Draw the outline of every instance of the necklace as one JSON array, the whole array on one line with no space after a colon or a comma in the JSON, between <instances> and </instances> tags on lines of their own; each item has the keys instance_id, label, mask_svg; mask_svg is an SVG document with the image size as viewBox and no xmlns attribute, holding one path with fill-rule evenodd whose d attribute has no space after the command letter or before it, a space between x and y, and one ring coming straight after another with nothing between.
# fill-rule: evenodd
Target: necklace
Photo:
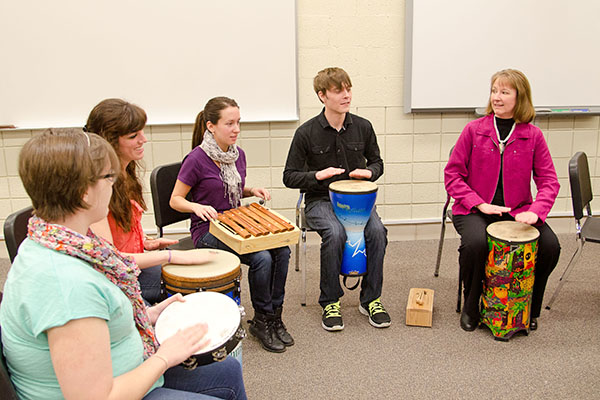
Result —
<instances>
[{"instance_id":1,"label":"necklace","mask_svg":"<svg viewBox=\"0 0 600 400\"><path fill-rule=\"evenodd\" d=\"M494 122L494 127L497 134L497 137L499 145L500 154L502 155L504 151L506 144L506 143L511 136L515 128L516 123L513 123L511 129L505 139L501 139L501 137L498 128L497 129L496 117L493 118Z\"/></svg>"}]
</instances>

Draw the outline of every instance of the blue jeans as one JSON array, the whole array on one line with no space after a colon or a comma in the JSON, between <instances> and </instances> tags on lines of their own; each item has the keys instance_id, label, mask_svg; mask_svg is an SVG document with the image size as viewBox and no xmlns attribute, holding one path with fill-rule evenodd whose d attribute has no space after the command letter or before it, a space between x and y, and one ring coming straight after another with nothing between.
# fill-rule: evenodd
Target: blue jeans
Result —
<instances>
[{"instance_id":1,"label":"blue jeans","mask_svg":"<svg viewBox=\"0 0 600 400\"><path fill-rule=\"evenodd\" d=\"M306 219L309 226L318 232L322 239L320 256L321 260L320 293L319 302L322 307L339 300L344 294L339 277L346 238L345 230L335 215L330 200L316 200L306 204L305 210ZM383 280L383 264L387 242L387 230L374 208L364 230L367 259L367 274L362 277L360 299L361 304L365 307L372 301L381 296Z\"/></svg>"},{"instance_id":2,"label":"blue jeans","mask_svg":"<svg viewBox=\"0 0 600 400\"><path fill-rule=\"evenodd\" d=\"M172 399L176 400L195 399L212 399L245 400L246 396L241 367L240 363L235 359L231 357L227 357L224 361L212 363L207 365L198 367L193 370L187 370L180 366L176 366L167 370L164 375L164 386L153 390L142 399L146 400L155 400Z\"/></svg>"},{"instance_id":3,"label":"blue jeans","mask_svg":"<svg viewBox=\"0 0 600 400\"><path fill-rule=\"evenodd\" d=\"M228 251L237 255L240 259L242 263L249 266L248 277L251 301L255 311L266 314L273 314L276 308L282 307L285 293L285 287L291 251L288 246L240 255L226 245L211 234L207 232L195 245L199 248L213 248Z\"/></svg>"},{"instance_id":4,"label":"blue jeans","mask_svg":"<svg viewBox=\"0 0 600 400\"><path fill-rule=\"evenodd\" d=\"M142 297L151 304L156 303L160 301L161 289L161 279L162 265L151 267L144 269L142 269L140 275L138 276L138 280L140 284Z\"/></svg>"}]
</instances>

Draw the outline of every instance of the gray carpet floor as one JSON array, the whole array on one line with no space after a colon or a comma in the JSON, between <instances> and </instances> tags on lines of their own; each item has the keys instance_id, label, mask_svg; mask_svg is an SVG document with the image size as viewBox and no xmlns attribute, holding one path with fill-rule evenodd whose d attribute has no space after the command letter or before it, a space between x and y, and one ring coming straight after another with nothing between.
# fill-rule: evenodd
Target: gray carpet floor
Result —
<instances>
[{"instance_id":1,"label":"gray carpet floor","mask_svg":"<svg viewBox=\"0 0 600 400\"><path fill-rule=\"evenodd\" d=\"M386 329L374 329L358 310L358 291L347 291L341 300L345 329L340 332L327 332L321 328L321 309L318 303L318 246L309 246L307 254L308 305L301 307L301 272L294 271L292 254L284 310L284 321L297 342L283 354L266 353L252 336L243 340L243 365L246 388L250 399L468 399L476 398L565 399L600 398L600 353L598 349L600 334L599 246L586 244L582 256L551 310L543 310L539 322L539 329L527 335L517 334L508 342L496 342L487 328L481 328L473 332L465 332L460 329L456 308L458 239L446 239L440 276L434 279L433 274L438 242L433 240L393 242L389 244L384 267L384 284L382 300L392 318L392 326ZM405 311L411 286L435 289L433 324L431 328L405 326ZM547 286L546 302L550 299L561 275L575 249L574 235L560 235L562 250L560 261ZM242 280L242 302L251 318L252 312L246 278ZM0 258L0 280L3 284L9 261Z\"/></svg>"}]
</instances>

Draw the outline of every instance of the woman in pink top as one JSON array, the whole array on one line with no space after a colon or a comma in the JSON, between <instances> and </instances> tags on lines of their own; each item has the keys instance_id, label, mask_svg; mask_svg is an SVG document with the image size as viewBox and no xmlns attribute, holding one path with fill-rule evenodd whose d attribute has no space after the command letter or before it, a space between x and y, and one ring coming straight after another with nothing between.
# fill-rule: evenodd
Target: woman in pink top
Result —
<instances>
[{"instance_id":1,"label":"woman in pink top","mask_svg":"<svg viewBox=\"0 0 600 400\"><path fill-rule=\"evenodd\" d=\"M464 286L465 301L460 322L461 328L467 331L475 330L479 322L479 300L481 295L485 261L488 255L486 228L491 223L502 220L514 220L534 226L540 232L532 300L530 329L537 329L545 287L550 274L558 262L560 251L558 239L545 220L554 203L560 187L549 150L541 130L531 123L536 114L532 105L530 84L524 74L517 70L507 69L498 72L491 77L491 89L486 116L468 123L459 137L445 169L445 186L447 191L455 200L452 211L454 225L461 237L459 252L460 275ZM530 189L532 176L538 189L534 200Z\"/></svg>"},{"instance_id":2,"label":"woman in pink top","mask_svg":"<svg viewBox=\"0 0 600 400\"><path fill-rule=\"evenodd\" d=\"M206 261L206 257L195 251L150 251L164 249L178 241L163 238L153 239L144 234L141 221L142 215L147 209L142 193L142 184L139 176L140 164L144 154L144 145L147 141L144 131L147 119L145 111L139 107L120 99L105 99L93 108L89 116L85 127L86 131L96 133L103 137L113 146L120 160L121 168L113 188L113 193L110 201L108 217L92 226L95 233L113 243L118 250L133 257L142 271L138 278L144 299L151 303L158 301L160 296L161 265L168 262L179 264L199 264Z\"/></svg>"}]
</instances>

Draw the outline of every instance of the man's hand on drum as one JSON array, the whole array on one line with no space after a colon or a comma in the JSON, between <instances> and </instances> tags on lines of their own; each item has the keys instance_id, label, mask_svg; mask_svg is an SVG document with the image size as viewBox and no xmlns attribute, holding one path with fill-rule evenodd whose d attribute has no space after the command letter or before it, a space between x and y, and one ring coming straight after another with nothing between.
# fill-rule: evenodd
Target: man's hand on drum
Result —
<instances>
[{"instance_id":1,"label":"man's hand on drum","mask_svg":"<svg viewBox=\"0 0 600 400\"><path fill-rule=\"evenodd\" d=\"M179 330L176 334L163 342L160 346L156 354L166 359L169 368L178 365L184 361L190 356L198 351L208 344L209 339L205 337L208 330L208 327L206 323L199 323L184 329Z\"/></svg>"},{"instance_id":2,"label":"man's hand on drum","mask_svg":"<svg viewBox=\"0 0 600 400\"><path fill-rule=\"evenodd\" d=\"M204 221L208 221L210 219L216 219L218 214L217 212L212 206L199 204L197 203L192 203L192 208L194 213Z\"/></svg>"},{"instance_id":3,"label":"man's hand on drum","mask_svg":"<svg viewBox=\"0 0 600 400\"><path fill-rule=\"evenodd\" d=\"M538 220L539 219L538 215L533 212L529 211L525 211L520 213L515 216L515 221L520 222L531 225L535 224Z\"/></svg>"},{"instance_id":4,"label":"man's hand on drum","mask_svg":"<svg viewBox=\"0 0 600 400\"><path fill-rule=\"evenodd\" d=\"M372 171L367 169L355 169L349 173L350 178L367 180L371 179L372 175Z\"/></svg>"},{"instance_id":5,"label":"man's hand on drum","mask_svg":"<svg viewBox=\"0 0 600 400\"><path fill-rule=\"evenodd\" d=\"M202 264L206 263L215 259L217 255L216 252L211 251L207 251L203 249L194 249L190 250L170 250L170 264L187 265L193 265Z\"/></svg>"},{"instance_id":6,"label":"man's hand on drum","mask_svg":"<svg viewBox=\"0 0 600 400\"><path fill-rule=\"evenodd\" d=\"M154 239L149 237L145 237L144 242L143 241L144 249L148 251L163 249L171 245L178 243L178 240L174 240L163 238L158 238Z\"/></svg>"},{"instance_id":7,"label":"man's hand on drum","mask_svg":"<svg viewBox=\"0 0 600 400\"><path fill-rule=\"evenodd\" d=\"M154 325L159 316L164 310L167 306L176 301L185 302L184 296L180 293L178 293L169 297L161 302L154 305L146 309L148 316L152 325Z\"/></svg>"},{"instance_id":8,"label":"man's hand on drum","mask_svg":"<svg viewBox=\"0 0 600 400\"><path fill-rule=\"evenodd\" d=\"M332 167L328 167L328 168L319 171L315 173L315 178L320 181L331 178L332 177L344 173L345 171L344 169Z\"/></svg>"},{"instance_id":9,"label":"man's hand on drum","mask_svg":"<svg viewBox=\"0 0 600 400\"><path fill-rule=\"evenodd\" d=\"M508 213L511 209L512 208L501 206L495 205L487 203L482 203L476 206L482 213L490 215L501 215L504 213Z\"/></svg>"}]
</instances>

